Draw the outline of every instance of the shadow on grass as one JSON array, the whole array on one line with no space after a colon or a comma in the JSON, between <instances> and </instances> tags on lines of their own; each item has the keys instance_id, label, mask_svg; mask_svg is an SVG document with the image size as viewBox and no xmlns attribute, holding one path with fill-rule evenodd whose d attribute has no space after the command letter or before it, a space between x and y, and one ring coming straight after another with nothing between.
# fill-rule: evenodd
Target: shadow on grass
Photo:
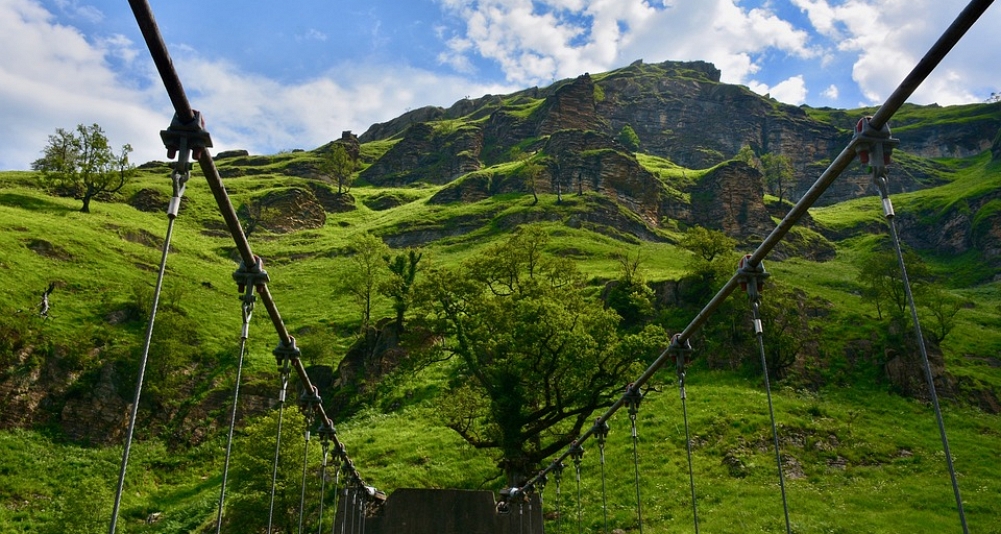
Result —
<instances>
[{"instance_id":1,"label":"shadow on grass","mask_svg":"<svg viewBox=\"0 0 1001 534\"><path fill-rule=\"evenodd\" d=\"M57 202L50 200L33 196L14 193L4 193L0 195L0 205L15 207L37 211L73 212L78 210Z\"/></svg>"}]
</instances>

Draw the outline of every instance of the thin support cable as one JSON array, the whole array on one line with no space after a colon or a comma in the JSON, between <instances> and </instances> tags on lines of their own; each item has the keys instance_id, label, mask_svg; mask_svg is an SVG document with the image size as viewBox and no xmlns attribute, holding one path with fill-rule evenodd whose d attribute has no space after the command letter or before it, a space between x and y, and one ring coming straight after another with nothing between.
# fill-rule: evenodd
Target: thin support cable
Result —
<instances>
[{"instance_id":1,"label":"thin support cable","mask_svg":"<svg viewBox=\"0 0 1001 534\"><path fill-rule=\"evenodd\" d=\"M115 534L123 496L125 480L141 395L149 354L158 306L163 284L174 224L180 208L180 202L190 175L189 163L190 151L187 144L187 139L182 136L179 157L171 176L173 189L173 195L167 210L168 224L166 235L162 249L162 254L149 318L145 334L143 349L138 374L119 474L114 504L109 529L109 534Z\"/></svg>"},{"instance_id":2,"label":"thin support cable","mask_svg":"<svg viewBox=\"0 0 1001 534\"><path fill-rule=\"evenodd\" d=\"M304 446L303 463L301 485L301 493L299 507L298 530L297 529L298 534L302 534L303 523L305 507L305 500L307 484L308 462L308 455L311 436L311 432L309 428L309 421L307 421L307 426L304 432Z\"/></svg>"},{"instance_id":3,"label":"thin support cable","mask_svg":"<svg viewBox=\"0 0 1001 534\"><path fill-rule=\"evenodd\" d=\"M784 472L781 458L779 442L770 385L768 369L765 350L763 339L763 331L759 314L759 303L756 301L752 303L756 335L758 342L760 355L763 371L773 440L781 494L786 528L786 533L791 534L791 528L784 477Z\"/></svg>"},{"instance_id":4,"label":"thin support cable","mask_svg":"<svg viewBox=\"0 0 1001 534\"><path fill-rule=\"evenodd\" d=\"M322 530L323 512L325 499L326 481L326 471L329 449L329 440L323 434L321 428L321 456L320 479L321 483L320 490L320 498L317 523L317 533L320 534Z\"/></svg>"},{"instance_id":5,"label":"thin support cable","mask_svg":"<svg viewBox=\"0 0 1001 534\"><path fill-rule=\"evenodd\" d=\"M279 393L279 416L277 428L275 452L274 456L269 508L268 519L268 534L272 533L273 527L274 507L275 503L281 443L283 420L287 390L289 379L290 368L287 361L281 372L281 385Z\"/></svg>"},{"instance_id":6,"label":"thin support cable","mask_svg":"<svg viewBox=\"0 0 1001 534\"><path fill-rule=\"evenodd\" d=\"M631 426L631 433L633 449L634 471L637 511L638 528L640 533L643 534L643 524L640 487L640 475L638 463L638 435L636 422L639 406L642 399L642 395L638 387L629 384L625 395Z\"/></svg>"},{"instance_id":7,"label":"thin support cable","mask_svg":"<svg viewBox=\"0 0 1001 534\"><path fill-rule=\"evenodd\" d=\"M553 467L552 471L554 475L556 488L555 505L556 516L557 522L556 526L557 534L561 534L562 519L561 500L561 485L562 475L565 465L559 460Z\"/></svg>"},{"instance_id":8,"label":"thin support cable","mask_svg":"<svg viewBox=\"0 0 1001 534\"><path fill-rule=\"evenodd\" d=\"M337 462L335 469L333 493L333 500L330 507L334 510L334 516L332 523L331 534L336 534L338 511L339 513L338 506L341 501L339 498L339 481L341 468L341 464ZM318 534L321 532L318 528Z\"/></svg>"},{"instance_id":9,"label":"thin support cable","mask_svg":"<svg viewBox=\"0 0 1001 534\"><path fill-rule=\"evenodd\" d=\"M363 497L361 504L360 510L361 518L361 523L360 534L364 534L366 530L367 512L368 500L367 495Z\"/></svg>"},{"instance_id":10,"label":"thin support cable","mask_svg":"<svg viewBox=\"0 0 1001 534\"><path fill-rule=\"evenodd\" d=\"M216 522L216 533L220 534L223 517L227 484L231 458L233 440L238 407L240 386L247 341L249 337L249 326L256 298L253 293L254 285L248 285L244 294L241 298L243 323L237 369L236 373L233 400L230 416L224 464Z\"/></svg>"},{"instance_id":11,"label":"thin support cable","mask_svg":"<svg viewBox=\"0 0 1001 534\"><path fill-rule=\"evenodd\" d=\"M582 533L582 503L581 480L581 466L584 450L578 441L573 441L569 447L569 452L574 464L576 476L577 500L577 528L578 534Z\"/></svg>"},{"instance_id":12,"label":"thin support cable","mask_svg":"<svg viewBox=\"0 0 1001 534\"><path fill-rule=\"evenodd\" d=\"M519 513L519 532L522 534L525 532L524 527L525 520L524 517L524 505L523 501L518 503Z\"/></svg>"},{"instance_id":13,"label":"thin support cable","mask_svg":"<svg viewBox=\"0 0 1001 534\"><path fill-rule=\"evenodd\" d=\"M770 276L761 262L754 263L752 254L748 254L739 261L738 268L734 278L747 294L751 306L754 332L758 342L771 427L786 529L787 534L791 534L791 524L789 515L783 468L771 390L765 347L763 339L763 327L760 312L761 293L764 288L764 281Z\"/></svg>"},{"instance_id":14,"label":"thin support cable","mask_svg":"<svg viewBox=\"0 0 1001 534\"><path fill-rule=\"evenodd\" d=\"M605 443L610 430L608 423L599 418L595 423L595 430L594 434L599 447L601 479L602 506L603 516L603 526L605 534L608 534L607 496L605 464L606 466L605 451Z\"/></svg>"},{"instance_id":15,"label":"thin support cable","mask_svg":"<svg viewBox=\"0 0 1001 534\"><path fill-rule=\"evenodd\" d=\"M884 170L875 169L876 184L883 201L884 210L897 256L899 267L915 330L915 335L921 355L929 393L932 403L941 439L963 533L969 533L963 502L942 413L926 348L913 294L907 273L900 241L896 227L894 213L888 192L888 187Z\"/></svg>"},{"instance_id":16,"label":"thin support cable","mask_svg":"<svg viewBox=\"0 0 1001 534\"><path fill-rule=\"evenodd\" d=\"M691 498L694 527L695 534L699 534L699 525L695 484L692 451L692 445L687 410L686 375L686 365L692 351L689 341L681 342L679 333L672 338L671 349L676 353L676 362L680 399L682 404L688 466L690 482Z\"/></svg>"},{"instance_id":17,"label":"thin support cable","mask_svg":"<svg viewBox=\"0 0 1001 534\"><path fill-rule=\"evenodd\" d=\"M351 505L351 522L350 531L355 534L355 528L357 523L358 503L358 488L352 488Z\"/></svg>"}]
</instances>

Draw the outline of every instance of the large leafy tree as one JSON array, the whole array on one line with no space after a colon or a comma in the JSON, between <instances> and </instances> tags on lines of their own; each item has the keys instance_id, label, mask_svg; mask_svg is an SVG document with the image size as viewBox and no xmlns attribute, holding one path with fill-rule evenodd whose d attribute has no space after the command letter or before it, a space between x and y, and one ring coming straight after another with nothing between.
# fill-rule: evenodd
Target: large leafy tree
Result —
<instances>
[{"instance_id":1,"label":"large leafy tree","mask_svg":"<svg viewBox=\"0 0 1001 534\"><path fill-rule=\"evenodd\" d=\"M621 336L617 329L619 315L585 292L584 278L571 261L543 253L548 237L539 227L529 226L517 230L510 238L453 269L431 269L419 284L420 304L426 325L443 339L436 348L457 357L454 379L441 410L446 424L476 448L499 448L509 484L516 484L543 459L559 451L580 434L596 409L608 405L618 395L634 366L651 358L665 343L663 331L651 327L635 335Z\"/></svg>"},{"instance_id":2,"label":"large leafy tree","mask_svg":"<svg viewBox=\"0 0 1001 534\"><path fill-rule=\"evenodd\" d=\"M123 145L120 152L115 153L101 127L97 124L86 126L80 123L74 132L59 128L54 135L50 135L42 157L31 164L32 168L43 173L44 178L58 188L66 190L83 202L81 212L89 213L91 199L102 193L115 193L123 187L134 172L134 166L130 164L128 156L132 151L132 147L128 144Z\"/></svg>"}]
</instances>

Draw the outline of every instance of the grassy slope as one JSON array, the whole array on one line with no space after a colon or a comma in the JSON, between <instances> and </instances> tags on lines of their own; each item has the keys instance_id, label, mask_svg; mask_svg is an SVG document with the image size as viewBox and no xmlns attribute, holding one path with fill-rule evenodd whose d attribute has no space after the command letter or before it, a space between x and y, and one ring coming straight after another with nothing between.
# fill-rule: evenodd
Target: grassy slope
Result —
<instances>
[{"instance_id":1,"label":"grassy slope","mask_svg":"<svg viewBox=\"0 0 1001 534\"><path fill-rule=\"evenodd\" d=\"M776 397L778 419L788 440L784 452L802 464L804 477L788 481L792 520L798 532L886 532L954 530L957 521L933 416L925 405L887 394L881 386L867 382L810 393L780 387ZM143 214L123 204L98 202L90 215L78 214L75 201L46 196L32 186L31 173L0 174L0 303L27 310L36 304L38 291L53 279L66 283L53 294L53 319L41 325L48 337L71 339L81 322L102 326L107 311L130 301L130 287L152 283L158 249L128 240L146 230L159 237L167 226L162 214ZM689 373L689 405L692 431L697 437L696 476L703 529L714 532L781 531L781 511L763 396L758 379L706 370L699 365ZM403 225L447 226L454 216L493 216L506 210L557 209L545 195L539 206L529 207L527 199L504 198L468 206L429 206L418 200L381 213L365 208L329 217L324 229L282 236L259 234L250 239L257 253L266 258L276 300L291 330L356 322L351 301L337 290L336 282L348 265L342 254L358 231L380 232ZM386 391L387 398L404 398L407 391L424 392L400 411L385 413L375 406L338 427L363 474L377 487L497 487L491 456L463 445L434 415L435 373L428 371L418 376L401 378ZM82 448L34 431L0 434L0 532L39 532L74 514L100 516L110 501L120 450ZM206 236L200 227L217 219L206 185L193 179L175 234L167 284L175 284L187 314L198 319L207 352L233 355L240 313L231 281L231 244L227 238ZM130 532L185 532L211 520L221 463L220 442L214 441L186 453L169 452L153 440L140 445L134 457L123 516ZM646 523L655 532L688 532L690 518L683 432L676 393L665 375L664 391L645 400L640 419L642 487ZM1001 507L993 497L1001 493L996 453L1001 443L1000 419L963 407L949 407L947 421L973 532L997 532ZM837 259L822 265L798 260L768 264L775 278L823 297L837 307L828 334L851 336L870 314L853 294L853 258L866 242L858 238L841 244ZM996 354L1001 346L995 307L1000 290L996 285L951 289L974 304L960 313L961 322L944 347L951 372L977 376L991 384L1001 384L997 371L963 356ZM632 462L627 420L616 417L607 453L612 523L628 528L633 520ZM572 252L592 275L607 278L617 275L613 254L623 250L621 243L581 231L560 230L553 251ZM990 170L983 161L942 188L899 198L897 211L938 202L943 206L960 193L984 189L976 176ZM879 219L878 206L863 199L814 212L821 225L854 229ZM648 279L674 279L683 271L685 255L670 245L642 246ZM427 251L433 261L453 263L497 236L499 230L489 227L469 235L446 240ZM585 522L597 530L601 520L597 452L591 443L583 469ZM250 371L262 380L273 379L270 329L261 320L253 328ZM292 178L250 177L226 181L235 203L267 189L294 183ZM62 259L41 257L25 244L45 239L63 253ZM84 507L66 482L78 480L98 497ZM347 340L337 340L318 356L323 363L335 364ZM169 190L166 178L147 176L132 186ZM746 467L733 473L720 462L729 453ZM652 161L664 179L679 179L678 170ZM147 514L164 510L165 519L149 527L142 524ZM352 192L360 200L381 192L358 186ZM112 330L115 336L140 336L135 326ZM564 506L575 490L569 477L563 484ZM928 258L934 268L950 269L949 259ZM553 483L549 484L547 507L553 504Z\"/></svg>"}]
</instances>

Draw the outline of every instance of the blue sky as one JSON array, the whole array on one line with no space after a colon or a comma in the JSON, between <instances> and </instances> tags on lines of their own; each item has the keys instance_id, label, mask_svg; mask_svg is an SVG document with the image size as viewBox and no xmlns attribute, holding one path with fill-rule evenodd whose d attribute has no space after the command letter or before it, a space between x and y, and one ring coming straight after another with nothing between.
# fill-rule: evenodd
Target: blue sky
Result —
<instances>
[{"instance_id":1,"label":"blue sky","mask_svg":"<svg viewBox=\"0 0 1001 534\"><path fill-rule=\"evenodd\" d=\"M149 0L193 106L203 111L218 151L239 148L262 154L297 148L311 149L339 136L342 130L364 131L371 125L424 105L447 106L460 98L504 93L565 78L622 67L640 58L649 63L671 60L708 60L722 70L723 81L740 84L788 103L848 108L881 103L967 3L963 0L363 0L210 0L205 2ZM56 128L96 122L103 126L113 144L132 143L136 162L165 158L157 133L169 124L172 112L126 0L0 0L0 169L27 169ZM993 6L911 101L946 105L982 101L1001 89L996 66L1001 56L1001 7Z\"/></svg>"}]
</instances>

